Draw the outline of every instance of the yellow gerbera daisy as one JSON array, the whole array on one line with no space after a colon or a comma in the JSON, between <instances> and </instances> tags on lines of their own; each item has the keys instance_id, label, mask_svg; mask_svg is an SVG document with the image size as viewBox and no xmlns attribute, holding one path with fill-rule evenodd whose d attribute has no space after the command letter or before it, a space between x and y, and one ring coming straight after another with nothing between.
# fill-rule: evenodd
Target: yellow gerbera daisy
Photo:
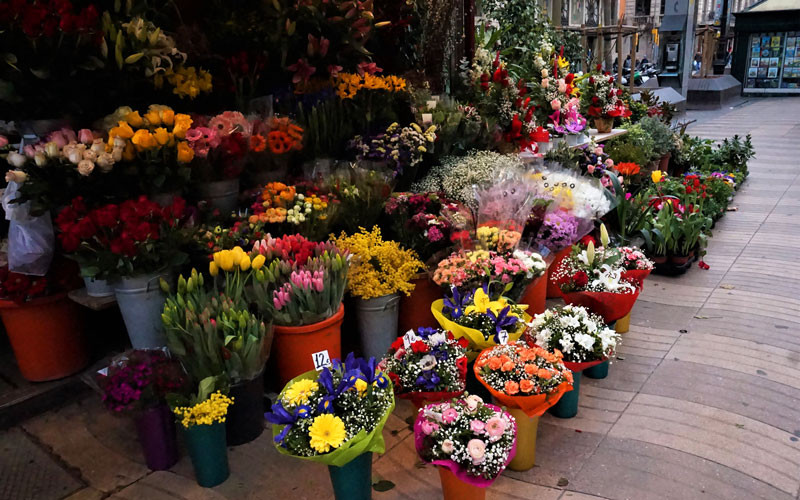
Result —
<instances>
[{"instance_id":1,"label":"yellow gerbera daisy","mask_svg":"<svg viewBox=\"0 0 800 500\"><path fill-rule=\"evenodd\" d=\"M283 395L283 401L291 405L298 405L307 403L310 396L319 389L319 384L315 381L304 379L296 382L287 388Z\"/></svg>"},{"instance_id":2,"label":"yellow gerbera daisy","mask_svg":"<svg viewBox=\"0 0 800 500\"><path fill-rule=\"evenodd\" d=\"M330 414L322 414L315 418L309 429L310 445L313 449L319 453L327 453L333 448L337 448L342 445L346 437L346 432L344 422L337 416Z\"/></svg>"}]
</instances>

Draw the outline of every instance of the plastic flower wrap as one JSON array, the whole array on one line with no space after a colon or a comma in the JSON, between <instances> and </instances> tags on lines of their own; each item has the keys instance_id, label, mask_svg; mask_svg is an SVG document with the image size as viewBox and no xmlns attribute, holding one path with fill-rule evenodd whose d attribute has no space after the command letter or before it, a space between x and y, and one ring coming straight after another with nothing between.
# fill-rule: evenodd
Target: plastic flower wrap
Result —
<instances>
[{"instance_id":1,"label":"plastic flower wrap","mask_svg":"<svg viewBox=\"0 0 800 500\"><path fill-rule=\"evenodd\" d=\"M395 192L387 199L384 208L384 214L388 221L389 236L405 247L415 250L422 261L427 262L436 256L452 246L452 233L466 221L460 220L460 213L456 205L437 193L421 193Z\"/></svg>"},{"instance_id":2,"label":"plastic flower wrap","mask_svg":"<svg viewBox=\"0 0 800 500\"><path fill-rule=\"evenodd\" d=\"M448 291L455 286L462 294L484 286L491 297L498 297L504 295L515 299L521 297L527 285L546 272L546 264L539 254L519 249L511 253L500 253L482 250L464 250L456 252L439 262L433 276L433 281Z\"/></svg>"},{"instance_id":3,"label":"plastic flower wrap","mask_svg":"<svg viewBox=\"0 0 800 500\"><path fill-rule=\"evenodd\" d=\"M187 428L199 425L212 425L216 423L225 423L227 414L228 407L234 403L233 399L226 396L219 392L215 392L207 399L189 407L178 407L173 410L180 420L183 427Z\"/></svg>"},{"instance_id":4,"label":"plastic flower wrap","mask_svg":"<svg viewBox=\"0 0 800 500\"><path fill-rule=\"evenodd\" d=\"M586 219L602 217L613 208L614 198L602 184L600 180L590 177L584 177L575 172L556 167L550 167L532 177L545 191L549 191L553 195L554 202L551 206L551 210L567 210L576 217Z\"/></svg>"},{"instance_id":5,"label":"plastic flower wrap","mask_svg":"<svg viewBox=\"0 0 800 500\"><path fill-rule=\"evenodd\" d=\"M551 352L558 350L562 352L565 365L573 371L579 371L604 361L614 354L620 337L614 329L607 327L602 317L592 313L588 309L578 306L567 305L559 308L548 309L543 313L535 316L531 322L532 330L527 340L529 344L535 344Z\"/></svg>"},{"instance_id":6,"label":"plastic flower wrap","mask_svg":"<svg viewBox=\"0 0 800 500\"><path fill-rule=\"evenodd\" d=\"M431 307L432 313L442 327L451 331L457 338L464 338L469 341L470 359L474 359L478 351L498 344L502 344L519 339L526 330L531 317L524 312L528 306L514 304L504 297L492 301L484 288L479 288L473 292L462 293L454 286L450 296L434 302Z\"/></svg>"},{"instance_id":7,"label":"plastic flower wrap","mask_svg":"<svg viewBox=\"0 0 800 500\"><path fill-rule=\"evenodd\" d=\"M248 290L261 313L271 316L275 324L285 326L298 326L318 322L333 316L339 309L346 287L349 264L349 253L340 249L330 242L318 243L310 241L299 235L287 235L277 239L268 235L264 240L254 243L252 263L254 268L257 263L264 267L254 271L252 285Z\"/></svg>"},{"instance_id":8,"label":"plastic flower wrap","mask_svg":"<svg viewBox=\"0 0 800 500\"><path fill-rule=\"evenodd\" d=\"M608 72L602 72L597 71L590 74L582 79L581 84L581 110L588 116L593 118L614 117L628 117L632 114L621 98L622 94L622 89L615 88L614 83L614 77Z\"/></svg>"},{"instance_id":9,"label":"plastic flower wrap","mask_svg":"<svg viewBox=\"0 0 800 500\"><path fill-rule=\"evenodd\" d=\"M396 396L411 400L418 408L426 402L439 401L460 396L465 389L467 364L466 349L468 343L464 338L456 339L451 332L440 329L420 327L416 331L410 330L404 335L395 340L378 367L391 378Z\"/></svg>"},{"instance_id":10,"label":"plastic flower wrap","mask_svg":"<svg viewBox=\"0 0 800 500\"><path fill-rule=\"evenodd\" d=\"M478 243L485 249L489 250L508 251L516 247L521 237L524 227L536 200L534 183L528 177L524 176L517 170L513 168L502 172L493 183L483 187L475 187L475 197L477 208L476 218ZM491 237L491 241L486 240Z\"/></svg>"},{"instance_id":11,"label":"plastic flower wrap","mask_svg":"<svg viewBox=\"0 0 800 500\"><path fill-rule=\"evenodd\" d=\"M466 398L428 405L418 413L414 426L415 446L420 459L428 463L447 468L461 481L483 488L488 487L503 471L516 453L516 423L511 415L494 405L486 404L479 396L471 395Z\"/></svg>"},{"instance_id":12,"label":"plastic flower wrap","mask_svg":"<svg viewBox=\"0 0 800 500\"><path fill-rule=\"evenodd\" d=\"M355 358L351 352L343 363L339 359L333 360L332 366L323 368L320 372L309 371L289 381L265 417L271 423L275 445L280 453L330 465L343 466L361 454L369 452L384 453L385 447L382 430L395 405L393 390L389 377L377 368L375 359Z\"/></svg>"},{"instance_id":13,"label":"plastic flower wrap","mask_svg":"<svg viewBox=\"0 0 800 500\"><path fill-rule=\"evenodd\" d=\"M552 353L538 346L529 346L524 342L519 341L483 350L476 361L474 367L476 377L490 392L495 400L510 408L519 408L531 417L540 416L550 407L556 403L564 393L572 390L573 377L571 371L566 368L562 361L562 354L557 349Z\"/></svg>"},{"instance_id":14,"label":"plastic flower wrap","mask_svg":"<svg viewBox=\"0 0 800 500\"><path fill-rule=\"evenodd\" d=\"M621 257L617 264L623 268L622 275L624 279L630 280L636 282L641 282L648 277L654 267L654 263L648 258L641 249L634 247L616 247L608 250L619 253ZM604 247L600 247L597 252L605 253Z\"/></svg>"},{"instance_id":15,"label":"plastic flower wrap","mask_svg":"<svg viewBox=\"0 0 800 500\"><path fill-rule=\"evenodd\" d=\"M402 248L396 241L383 241L379 227L375 225L370 233L362 228L360 232L349 236L344 233L332 240L337 247L350 252L351 260L348 275L348 291L354 296L364 299L374 298L400 292L409 295L415 286L411 281L415 274L424 268L422 262L418 260L414 251Z\"/></svg>"}]
</instances>

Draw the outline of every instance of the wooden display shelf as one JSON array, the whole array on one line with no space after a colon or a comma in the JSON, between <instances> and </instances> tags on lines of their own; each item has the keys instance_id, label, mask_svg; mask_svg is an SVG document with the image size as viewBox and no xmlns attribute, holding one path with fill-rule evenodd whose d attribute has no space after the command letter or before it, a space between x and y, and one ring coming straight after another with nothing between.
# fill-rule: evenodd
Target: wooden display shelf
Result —
<instances>
[{"instance_id":1,"label":"wooden display shelf","mask_svg":"<svg viewBox=\"0 0 800 500\"><path fill-rule=\"evenodd\" d=\"M595 128L589 128L588 131L591 139L598 143L624 135L628 133L628 129L614 128L611 132L599 134Z\"/></svg>"},{"instance_id":2,"label":"wooden display shelf","mask_svg":"<svg viewBox=\"0 0 800 500\"><path fill-rule=\"evenodd\" d=\"M68 292L68 297L75 302L94 311L99 311L107 309L115 305L116 304L116 300L115 296L101 297L92 297L88 295L86 289L82 288Z\"/></svg>"}]
</instances>

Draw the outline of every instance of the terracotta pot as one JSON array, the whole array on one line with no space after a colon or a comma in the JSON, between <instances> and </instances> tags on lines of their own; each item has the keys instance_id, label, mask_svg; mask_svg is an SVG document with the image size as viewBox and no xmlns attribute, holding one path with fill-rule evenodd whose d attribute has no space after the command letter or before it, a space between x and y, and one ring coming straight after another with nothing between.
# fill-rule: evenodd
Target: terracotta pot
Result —
<instances>
[{"instance_id":1,"label":"terracotta pot","mask_svg":"<svg viewBox=\"0 0 800 500\"><path fill-rule=\"evenodd\" d=\"M83 310L68 298L66 292L18 304L10 301L0 301L0 313L21 373L28 380L37 382L60 379L78 372L88 365L89 356L84 333Z\"/></svg>"},{"instance_id":2,"label":"terracotta pot","mask_svg":"<svg viewBox=\"0 0 800 500\"><path fill-rule=\"evenodd\" d=\"M548 281L547 274L545 274L536 279L528 285L520 301L521 304L526 304L530 307L525 311L530 315L540 314L544 312L546 308L547 288Z\"/></svg>"},{"instance_id":3,"label":"terracotta pot","mask_svg":"<svg viewBox=\"0 0 800 500\"><path fill-rule=\"evenodd\" d=\"M455 476L450 470L445 467L439 466L439 471L443 495L444 500L484 500L486 497L486 488L482 488L462 481Z\"/></svg>"},{"instance_id":4,"label":"terracotta pot","mask_svg":"<svg viewBox=\"0 0 800 500\"><path fill-rule=\"evenodd\" d=\"M281 386L285 385L290 379L315 368L312 354L327 350L331 360L341 357L341 327L344 316L344 307L342 303L337 312L323 321L308 325L298 326L274 326L273 349L273 357L276 361Z\"/></svg>"},{"instance_id":5,"label":"terracotta pot","mask_svg":"<svg viewBox=\"0 0 800 500\"><path fill-rule=\"evenodd\" d=\"M607 133L611 132L613 128L614 118L610 117L595 117L593 120L595 127L598 131L598 133Z\"/></svg>"},{"instance_id":6,"label":"terracotta pot","mask_svg":"<svg viewBox=\"0 0 800 500\"><path fill-rule=\"evenodd\" d=\"M661 157L661 158L659 162L659 170L660 170L667 173L668 169L671 157L671 153L668 153Z\"/></svg>"},{"instance_id":7,"label":"terracotta pot","mask_svg":"<svg viewBox=\"0 0 800 500\"><path fill-rule=\"evenodd\" d=\"M548 275L546 294L546 298L560 298L563 294L555 282L553 276L555 272L564 258L568 257L571 252L572 248L570 245L569 247L565 248L555 254L555 258L548 268L547 277Z\"/></svg>"},{"instance_id":8,"label":"terracotta pot","mask_svg":"<svg viewBox=\"0 0 800 500\"><path fill-rule=\"evenodd\" d=\"M650 259L656 264L663 264L667 262L668 257L666 256L655 256Z\"/></svg>"},{"instance_id":9,"label":"terracotta pot","mask_svg":"<svg viewBox=\"0 0 800 500\"><path fill-rule=\"evenodd\" d=\"M431 312L431 304L435 301L443 297L442 289L432 281L426 273L422 273L415 276L411 281L416 286L409 296L401 295L398 325L398 334L401 335L409 330L421 327L437 327L438 323Z\"/></svg>"},{"instance_id":10,"label":"terracotta pot","mask_svg":"<svg viewBox=\"0 0 800 500\"><path fill-rule=\"evenodd\" d=\"M675 264L681 266L686 264L693 257L693 253L688 254L690 255L682 256L676 256L674 255L670 257L670 261Z\"/></svg>"}]
</instances>

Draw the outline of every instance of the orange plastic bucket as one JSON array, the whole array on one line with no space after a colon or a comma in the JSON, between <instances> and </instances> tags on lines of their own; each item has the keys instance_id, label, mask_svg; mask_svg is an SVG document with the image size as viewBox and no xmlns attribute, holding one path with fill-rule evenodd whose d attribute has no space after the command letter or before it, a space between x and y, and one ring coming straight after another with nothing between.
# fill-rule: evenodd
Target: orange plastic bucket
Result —
<instances>
[{"instance_id":1,"label":"orange plastic bucket","mask_svg":"<svg viewBox=\"0 0 800 500\"><path fill-rule=\"evenodd\" d=\"M560 265L561 261L571 253L572 247L570 246L556 253L554 260L548 268L547 277L548 275L546 293L546 298L559 298L563 296L559 288L554 281L553 275Z\"/></svg>"},{"instance_id":2,"label":"orange plastic bucket","mask_svg":"<svg viewBox=\"0 0 800 500\"><path fill-rule=\"evenodd\" d=\"M526 304L530 307L525 311L532 316L543 313L546 308L547 287L548 281L547 273L535 279L535 280L528 285L520 301L521 304Z\"/></svg>"},{"instance_id":3,"label":"orange plastic bucket","mask_svg":"<svg viewBox=\"0 0 800 500\"><path fill-rule=\"evenodd\" d=\"M272 356L276 361L281 386L285 385L290 379L315 368L313 354L323 351L327 351L330 359L341 358L341 327L344 316L344 305L340 304L338 311L331 317L317 323L300 326L274 326Z\"/></svg>"},{"instance_id":4,"label":"orange plastic bucket","mask_svg":"<svg viewBox=\"0 0 800 500\"><path fill-rule=\"evenodd\" d=\"M437 285L430 279L426 273L415 275L411 282L416 286L409 296L401 295L399 316L398 323L398 335L402 335L409 330L421 327L438 327L438 323L431 312L431 304L435 301L443 297L443 293L442 288Z\"/></svg>"},{"instance_id":5,"label":"orange plastic bucket","mask_svg":"<svg viewBox=\"0 0 800 500\"><path fill-rule=\"evenodd\" d=\"M462 481L455 476L447 467L438 466L440 477L444 500L484 500L486 497L486 488L482 488Z\"/></svg>"},{"instance_id":6,"label":"orange plastic bucket","mask_svg":"<svg viewBox=\"0 0 800 500\"><path fill-rule=\"evenodd\" d=\"M67 294L63 293L18 304L10 301L0 301L0 313L21 373L27 380L37 382L60 379L78 372L88 365L89 357L84 331L83 311L77 304L68 299Z\"/></svg>"}]
</instances>

